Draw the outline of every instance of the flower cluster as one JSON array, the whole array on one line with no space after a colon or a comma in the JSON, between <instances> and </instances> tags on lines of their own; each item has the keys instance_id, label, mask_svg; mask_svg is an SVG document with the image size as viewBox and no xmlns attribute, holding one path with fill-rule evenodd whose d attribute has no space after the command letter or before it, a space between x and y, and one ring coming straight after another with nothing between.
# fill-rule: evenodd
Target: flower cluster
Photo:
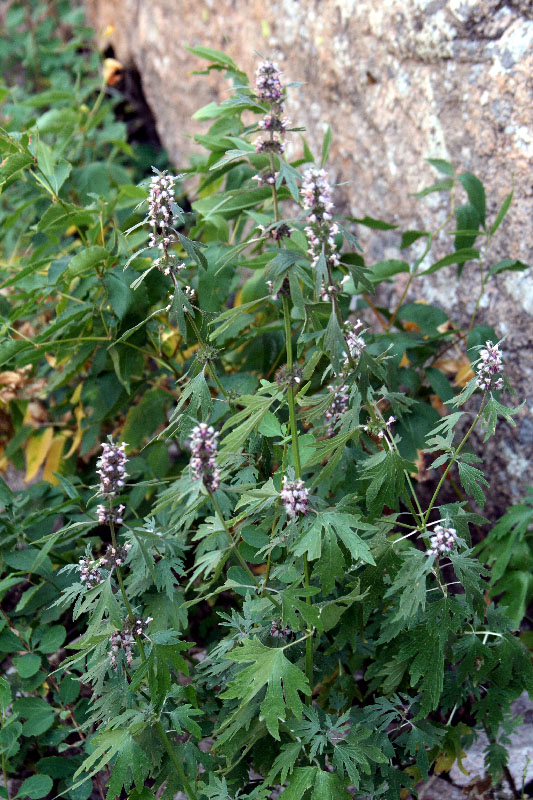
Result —
<instances>
[{"instance_id":1,"label":"flower cluster","mask_svg":"<svg viewBox=\"0 0 533 800\"><path fill-rule=\"evenodd\" d=\"M441 524L435 526L433 534L430 538L430 546L427 551L427 555L439 557L441 555L451 552L454 548L457 542L457 534L455 529L450 527L445 529Z\"/></svg>"},{"instance_id":2,"label":"flower cluster","mask_svg":"<svg viewBox=\"0 0 533 800\"><path fill-rule=\"evenodd\" d=\"M124 625L122 631L115 632L109 637L110 645L110 652L109 659L111 668L116 670L118 665L118 655L121 649L123 650L128 666L133 662L133 649L135 642L135 637L143 635L146 628L152 620L151 616L146 618L134 620L133 622L127 621Z\"/></svg>"},{"instance_id":3,"label":"flower cluster","mask_svg":"<svg viewBox=\"0 0 533 800\"><path fill-rule=\"evenodd\" d=\"M325 419L328 424L327 433L328 437L333 437L335 433L343 414L345 413L348 407L349 399L349 393L348 388L344 383L338 386L330 385L327 387L332 397L331 404L325 412Z\"/></svg>"},{"instance_id":4,"label":"flower cluster","mask_svg":"<svg viewBox=\"0 0 533 800\"><path fill-rule=\"evenodd\" d=\"M305 229L309 245L309 252L314 268L323 252L329 270L338 265L340 260L335 241L335 236L339 231L337 224L332 221L332 213L334 206L331 200L331 187L327 179L327 174L324 169L310 168L304 172L302 186L303 206L308 212L308 225ZM324 291L328 295L334 293L337 287L332 284Z\"/></svg>"},{"instance_id":5,"label":"flower cluster","mask_svg":"<svg viewBox=\"0 0 533 800\"><path fill-rule=\"evenodd\" d=\"M164 172L154 176L151 181L148 203L148 220L152 227L152 232L149 243L151 247L158 246L165 254L173 238L171 231L174 221L173 217L172 204L174 200L174 177Z\"/></svg>"},{"instance_id":6,"label":"flower cluster","mask_svg":"<svg viewBox=\"0 0 533 800\"><path fill-rule=\"evenodd\" d=\"M128 543L122 547L115 547L109 544L104 555L100 560L100 564L108 569L112 569L124 565L128 552L131 548L131 544Z\"/></svg>"},{"instance_id":7,"label":"flower cluster","mask_svg":"<svg viewBox=\"0 0 533 800\"><path fill-rule=\"evenodd\" d=\"M103 582L103 578L99 569L100 563L100 559L94 560L87 557L79 559L78 566L80 580L85 586L89 590Z\"/></svg>"},{"instance_id":8,"label":"flower cluster","mask_svg":"<svg viewBox=\"0 0 533 800\"><path fill-rule=\"evenodd\" d=\"M503 386L503 378L495 376L503 372L502 354L499 348L498 344L493 345L491 341L486 341L485 348L480 351L480 356L477 368L477 376L476 380L478 387L485 391L493 389L500 390Z\"/></svg>"},{"instance_id":9,"label":"flower cluster","mask_svg":"<svg viewBox=\"0 0 533 800\"><path fill-rule=\"evenodd\" d=\"M283 116L283 102L284 96L280 72L276 65L269 61L264 61L259 66L256 72L256 95L258 100L270 106L268 113L258 124L259 129L265 132L266 136L259 138L256 142L256 152L269 155L281 155L284 151L284 136L290 124L289 120ZM254 177L259 186L266 185L274 186L278 177L278 173L275 168L271 157L269 165L260 173ZM273 238L281 238L281 235L289 235L288 229L282 231L275 229L269 230L268 234Z\"/></svg>"},{"instance_id":10,"label":"flower cluster","mask_svg":"<svg viewBox=\"0 0 533 800\"><path fill-rule=\"evenodd\" d=\"M296 365L289 369L287 365L284 365L278 369L275 374L275 380L278 386L285 388L291 387L297 390L300 386L303 378L303 372L302 368Z\"/></svg>"},{"instance_id":11,"label":"flower cluster","mask_svg":"<svg viewBox=\"0 0 533 800\"><path fill-rule=\"evenodd\" d=\"M103 452L97 462L97 472L100 477L100 487L99 492L104 497L113 497L122 490L125 485L125 478L127 477L126 466L127 458L125 452L126 445L124 442L120 445L111 443L102 443Z\"/></svg>"},{"instance_id":12,"label":"flower cluster","mask_svg":"<svg viewBox=\"0 0 533 800\"><path fill-rule=\"evenodd\" d=\"M277 291L274 291L274 285L272 280L267 280L266 283L269 290L270 295L273 300L277 300L280 295L290 297L290 282L288 277L285 277L283 280L281 285Z\"/></svg>"},{"instance_id":13,"label":"flower cluster","mask_svg":"<svg viewBox=\"0 0 533 800\"><path fill-rule=\"evenodd\" d=\"M366 424L361 426L364 431L370 435L375 436L379 441L385 437L385 432L389 433L392 425L396 420L395 416L390 416L386 422L382 422L380 418L378 418L370 424Z\"/></svg>"},{"instance_id":14,"label":"flower cluster","mask_svg":"<svg viewBox=\"0 0 533 800\"><path fill-rule=\"evenodd\" d=\"M345 359L345 367L350 366L350 360L356 363L359 359L363 350L366 348L366 342L360 334L363 326L362 322L359 320L354 324L348 324L345 329L345 338L348 349L348 351L344 353Z\"/></svg>"},{"instance_id":15,"label":"flower cluster","mask_svg":"<svg viewBox=\"0 0 533 800\"><path fill-rule=\"evenodd\" d=\"M121 504L115 508L100 504L97 508L98 521L100 525L108 525L112 524L115 526L119 526L123 524L123 517L125 509L125 505Z\"/></svg>"},{"instance_id":16,"label":"flower cluster","mask_svg":"<svg viewBox=\"0 0 533 800\"><path fill-rule=\"evenodd\" d=\"M301 514L305 515L308 509L309 495L309 490L304 487L304 482L300 479L289 481L285 475L282 481L282 488L280 494L287 515L295 519Z\"/></svg>"},{"instance_id":17,"label":"flower cluster","mask_svg":"<svg viewBox=\"0 0 533 800\"><path fill-rule=\"evenodd\" d=\"M193 428L190 442L191 446L191 458L190 463L193 479L202 481L206 489L211 492L218 488L220 480L220 472L217 466L216 460L218 448L217 439L219 435L213 428L205 423L201 423Z\"/></svg>"},{"instance_id":18,"label":"flower cluster","mask_svg":"<svg viewBox=\"0 0 533 800\"><path fill-rule=\"evenodd\" d=\"M292 629L287 625L283 625L281 621L274 620L271 625L271 629L270 634L273 638L286 639L292 635L293 633Z\"/></svg>"}]
</instances>

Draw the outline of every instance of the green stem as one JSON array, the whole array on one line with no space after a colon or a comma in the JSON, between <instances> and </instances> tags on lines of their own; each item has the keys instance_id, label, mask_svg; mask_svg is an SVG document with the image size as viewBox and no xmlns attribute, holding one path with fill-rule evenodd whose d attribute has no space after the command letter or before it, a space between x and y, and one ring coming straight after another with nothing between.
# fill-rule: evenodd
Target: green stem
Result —
<instances>
[{"instance_id":1,"label":"green stem","mask_svg":"<svg viewBox=\"0 0 533 800\"><path fill-rule=\"evenodd\" d=\"M455 451L452 458L444 471L432 497L424 518L424 525L426 525L431 511L433 507L443 483L452 467L455 463L459 454L462 450L480 418L484 409L488 393L485 391L480 408L474 420Z\"/></svg>"},{"instance_id":2,"label":"green stem","mask_svg":"<svg viewBox=\"0 0 533 800\"><path fill-rule=\"evenodd\" d=\"M182 766L174 750L167 734L159 720L155 724L156 730L173 764L177 774L189 799L190 800L197 800L197 795L189 783Z\"/></svg>"},{"instance_id":3,"label":"green stem","mask_svg":"<svg viewBox=\"0 0 533 800\"><path fill-rule=\"evenodd\" d=\"M450 193L450 212L441 225L432 233L428 235L426 247L421 257L416 261L414 270L410 274L406 285L394 310L385 328L387 332L392 326L414 279L416 277L418 268L430 250L435 239L453 217L455 212L455 180Z\"/></svg>"},{"instance_id":4,"label":"green stem","mask_svg":"<svg viewBox=\"0 0 533 800\"><path fill-rule=\"evenodd\" d=\"M301 466L298 439L298 432L293 387L289 385L287 393L288 397L290 428L291 428L291 438L295 475L296 479L301 479ZM287 357L287 366L289 373L292 369L293 362L292 357L292 342L290 320L290 313L287 296L282 294L282 297ZM312 636L306 639L306 674L312 691L313 686L313 647ZM306 589L310 587L310 573L308 560L306 552L303 555L304 577L304 585ZM312 695L306 697L306 703L310 705L312 701ZM311 596L306 596L306 604L311 605Z\"/></svg>"},{"instance_id":5,"label":"green stem","mask_svg":"<svg viewBox=\"0 0 533 800\"><path fill-rule=\"evenodd\" d=\"M288 397L289 414L291 433L291 440L295 473L297 479L301 478L301 467L298 440L298 435L295 404L293 387L289 386L287 393ZM289 373L292 369L293 363L292 354L290 315L287 295L282 295L284 321L286 344L287 366Z\"/></svg>"},{"instance_id":6,"label":"green stem","mask_svg":"<svg viewBox=\"0 0 533 800\"><path fill-rule=\"evenodd\" d=\"M10 800L10 796L9 792L8 783L7 771L6 758L5 754L3 751L1 760L2 762L2 769L3 779L4 785L6 790L7 800Z\"/></svg>"},{"instance_id":7,"label":"green stem","mask_svg":"<svg viewBox=\"0 0 533 800\"><path fill-rule=\"evenodd\" d=\"M259 588L259 582L241 554L227 525L219 505L214 496L214 493L208 490L210 498L216 513L223 527L229 542L232 552L239 562L242 567L250 578L257 589ZM279 603L270 596L269 599L277 609L281 612L281 607Z\"/></svg>"},{"instance_id":8,"label":"green stem","mask_svg":"<svg viewBox=\"0 0 533 800\"><path fill-rule=\"evenodd\" d=\"M160 721L155 722L155 727L170 758L176 770L178 776L189 799L190 800L197 800L196 794L189 784L182 766L175 753L169 738ZM132 608L127 596L120 569L116 566L116 573L121 592L130 622L134 622L134 617ZM135 637L140 651L142 663L145 663L147 659L143 643L139 637ZM113 520L110 524L112 542L115 549L117 545Z\"/></svg>"},{"instance_id":9,"label":"green stem","mask_svg":"<svg viewBox=\"0 0 533 800\"><path fill-rule=\"evenodd\" d=\"M227 400L229 396L228 393L222 385L214 368L210 360L206 362L207 369L220 391ZM206 344L194 319L193 315L189 313L188 317L195 334L200 345L205 350L206 348Z\"/></svg>"}]
</instances>

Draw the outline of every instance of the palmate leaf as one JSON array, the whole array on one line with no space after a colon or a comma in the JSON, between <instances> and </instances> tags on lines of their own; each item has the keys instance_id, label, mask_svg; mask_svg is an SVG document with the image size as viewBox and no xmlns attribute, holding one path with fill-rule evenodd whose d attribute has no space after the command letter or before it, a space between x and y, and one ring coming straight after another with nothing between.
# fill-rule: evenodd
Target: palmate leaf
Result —
<instances>
[{"instance_id":1,"label":"palmate leaf","mask_svg":"<svg viewBox=\"0 0 533 800\"><path fill-rule=\"evenodd\" d=\"M399 499L404 489L405 474L416 472L414 465L395 452L382 450L367 459L364 463L364 477L370 479L366 492L366 500L370 514L380 513L385 505L391 508L397 507Z\"/></svg>"},{"instance_id":2,"label":"palmate leaf","mask_svg":"<svg viewBox=\"0 0 533 800\"><path fill-rule=\"evenodd\" d=\"M378 763L387 763L388 759L379 747L366 742L372 732L368 729L362 728L351 733L346 740L334 746L334 751L332 760L338 775L346 774L350 782L359 787L361 773L369 775L371 771L370 761Z\"/></svg>"},{"instance_id":3,"label":"palmate leaf","mask_svg":"<svg viewBox=\"0 0 533 800\"><path fill-rule=\"evenodd\" d=\"M483 508L485 504L485 496L481 486L489 486L488 482L485 478L482 471L477 468L462 461L458 461L458 465L459 475L461 483L466 492L470 494L478 505Z\"/></svg>"},{"instance_id":4,"label":"palmate leaf","mask_svg":"<svg viewBox=\"0 0 533 800\"><path fill-rule=\"evenodd\" d=\"M149 773L151 765L151 761L134 739L130 736L125 742L120 751L115 762L108 785L106 800L112 800L120 795L123 787L128 793L133 781L137 788L141 789Z\"/></svg>"},{"instance_id":5,"label":"palmate leaf","mask_svg":"<svg viewBox=\"0 0 533 800\"><path fill-rule=\"evenodd\" d=\"M242 707L251 702L263 688L267 687L266 695L260 706L260 710L270 733L274 738L279 740L279 721L286 720L288 708L298 719L302 717L303 706L299 693L310 695L311 691L306 676L283 655L286 648L267 648L256 637L253 640L244 639L241 645L225 657L237 663L253 662L251 666L245 668L230 684L228 689L220 696L224 699L239 699Z\"/></svg>"},{"instance_id":6,"label":"palmate leaf","mask_svg":"<svg viewBox=\"0 0 533 800\"><path fill-rule=\"evenodd\" d=\"M299 556L306 553L310 561L321 559L324 553L324 563L317 568L325 581L324 593L329 594L335 582L340 580L344 576L345 559L338 543L339 539L355 562L362 562L375 565L374 559L368 545L355 531L360 530L374 530L374 526L364 522L356 515L347 513L331 511L326 511L318 514L310 527L297 542L293 551L295 555Z\"/></svg>"}]
</instances>

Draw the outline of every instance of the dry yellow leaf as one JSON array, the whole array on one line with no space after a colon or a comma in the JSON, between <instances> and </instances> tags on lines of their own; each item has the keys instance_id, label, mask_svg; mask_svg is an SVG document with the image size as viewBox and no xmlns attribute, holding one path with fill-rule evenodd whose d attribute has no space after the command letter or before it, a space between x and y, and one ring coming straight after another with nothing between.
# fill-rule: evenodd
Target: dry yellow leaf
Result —
<instances>
[{"instance_id":1,"label":"dry yellow leaf","mask_svg":"<svg viewBox=\"0 0 533 800\"><path fill-rule=\"evenodd\" d=\"M69 400L69 402L73 405L75 405L79 403L81 397L81 393L83 388L83 383L79 383Z\"/></svg>"},{"instance_id":2,"label":"dry yellow leaf","mask_svg":"<svg viewBox=\"0 0 533 800\"><path fill-rule=\"evenodd\" d=\"M54 428L50 427L38 431L31 435L27 441L25 449L26 469L25 482L29 482L35 477L46 458L53 440L54 432Z\"/></svg>"},{"instance_id":3,"label":"dry yellow leaf","mask_svg":"<svg viewBox=\"0 0 533 800\"><path fill-rule=\"evenodd\" d=\"M68 452L64 457L66 459L71 457L77 449L81 442L83 436L82 423L83 418L84 420L85 414L83 408L80 403L74 411L75 417L76 417L77 427L72 444Z\"/></svg>"},{"instance_id":4,"label":"dry yellow leaf","mask_svg":"<svg viewBox=\"0 0 533 800\"><path fill-rule=\"evenodd\" d=\"M53 439L49 448L43 470L43 479L54 485L58 483L58 480L53 473L58 473L62 458L62 454L65 446L67 436L63 432L56 435Z\"/></svg>"},{"instance_id":5,"label":"dry yellow leaf","mask_svg":"<svg viewBox=\"0 0 533 800\"><path fill-rule=\"evenodd\" d=\"M465 362L458 371L455 377L454 386L463 387L474 377L474 373L471 366L470 362L465 358Z\"/></svg>"},{"instance_id":6,"label":"dry yellow leaf","mask_svg":"<svg viewBox=\"0 0 533 800\"><path fill-rule=\"evenodd\" d=\"M448 375L457 373L461 365L462 361L461 359L450 357L446 358L442 358L434 362L433 366Z\"/></svg>"},{"instance_id":7,"label":"dry yellow leaf","mask_svg":"<svg viewBox=\"0 0 533 800\"><path fill-rule=\"evenodd\" d=\"M434 768L434 771L437 775L443 772L448 772L451 768L455 762L455 756L450 753L444 752L439 755L436 760Z\"/></svg>"},{"instance_id":8,"label":"dry yellow leaf","mask_svg":"<svg viewBox=\"0 0 533 800\"><path fill-rule=\"evenodd\" d=\"M29 401L23 421L23 423L36 427L40 424L45 423L48 419L48 415L46 409L43 404L38 401Z\"/></svg>"},{"instance_id":9,"label":"dry yellow leaf","mask_svg":"<svg viewBox=\"0 0 533 800\"><path fill-rule=\"evenodd\" d=\"M410 361L407 357L405 351L400 362L399 367L406 367L410 366L411 362Z\"/></svg>"},{"instance_id":10,"label":"dry yellow leaf","mask_svg":"<svg viewBox=\"0 0 533 800\"><path fill-rule=\"evenodd\" d=\"M47 353L45 353L45 357L50 367L55 368L57 365L57 358Z\"/></svg>"},{"instance_id":11,"label":"dry yellow leaf","mask_svg":"<svg viewBox=\"0 0 533 800\"><path fill-rule=\"evenodd\" d=\"M108 37L112 35L114 33L115 27L114 25L110 23L103 29L102 34L103 37Z\"/></svg>"},{"instance_id":12,"label":"dry yellow leaf","mask_svg":"<svg viewBox=\"0 0 533 800\"><path fill-rule=\"evenodd\" d=\"M123 65L117 60L113 58L105 58L103 64L103 77L105 85L114 86L121 80L123 68Z\"/></svg>"}]
</instances>

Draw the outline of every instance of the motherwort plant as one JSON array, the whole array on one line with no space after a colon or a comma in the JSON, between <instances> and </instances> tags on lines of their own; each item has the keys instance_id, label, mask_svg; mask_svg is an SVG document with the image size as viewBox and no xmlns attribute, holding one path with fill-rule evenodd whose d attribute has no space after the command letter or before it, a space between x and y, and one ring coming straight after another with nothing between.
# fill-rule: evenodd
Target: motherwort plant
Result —
<instances>
[{"instance_id":1,"label":"motherwort plant","mask_svg":"<svg viewBox=\"0 0 533 800\"><path fill-rule=\"evenodd\" d=\"M205 150L179 178L164 170L116 195L116 205L87 234L92 273L84 273L86 260L51 265L68 317L85 325L88 306L95 309L81 338L82 388L68 386L70 361L61 362L67 384L54 384L58 427L73 446L69 473L54 465L62 503L46 531L30 523L20 532L14 505L7 516L14 537L34 536L29 555L11 558L24 577L29 569L62 593L49 612L68 618L73 632L51 678L82 686L84 706L66 736L45 740L70 747L69 735L76 736L75 770L60 790L82 800L82 788L107 784L107 799L162 800L186 796L189 800L403 798L433 773L446 769L481 730L487 734L486 770L519 792L506 766L511 703L533 680L529 655L505 608L495 605L485 569L474 556L474 544L483 536L485 489L498 483L479 469L484 445L502 418L511 426L517 410L504 405L507 391L497 333L472 319L467 330L436 306L412 302L421 269L433 271L482 261L511 201L489 224L483 187L476 177L440 160L432 163L447 176L425 191L450 192L451 206L444 227L451 252L444 259L431 257L436 231L411 230L398 237L399 258L371 263L356 238L362 226L394 236L394 225L368 217L342 219L340 193L326 170L331 133L328 129L319 158L285 116L292 89L272 60L260 62L253 86L227 55L199 47L192 51L230 79L234 90L219 104L211 103L195 116L212 126L195 139ZM407 276L405 295L390 309L375 291L399 271ZM58 691L57 719L70 719L70 695ZM25 761L49 770L65 764L31 755ZM38 352L21 338L11 344L31 361ZM89 216L70 210L83 237ZM17 701L16 714L31 714L31 704ZM104 441L108 431L130 443ZM30 175L36 162L18 159ZM21 670L36 665L33 651ZM187 213L176 202L187 193ZM11 730L29 730L15 718ZM67 210L74 204L57 189ZM9 146L25 147L23 135ZM404 261L416 241L416 256ZM9 748L8 767L18 755Z\"/></svg>"}]
</instances>

